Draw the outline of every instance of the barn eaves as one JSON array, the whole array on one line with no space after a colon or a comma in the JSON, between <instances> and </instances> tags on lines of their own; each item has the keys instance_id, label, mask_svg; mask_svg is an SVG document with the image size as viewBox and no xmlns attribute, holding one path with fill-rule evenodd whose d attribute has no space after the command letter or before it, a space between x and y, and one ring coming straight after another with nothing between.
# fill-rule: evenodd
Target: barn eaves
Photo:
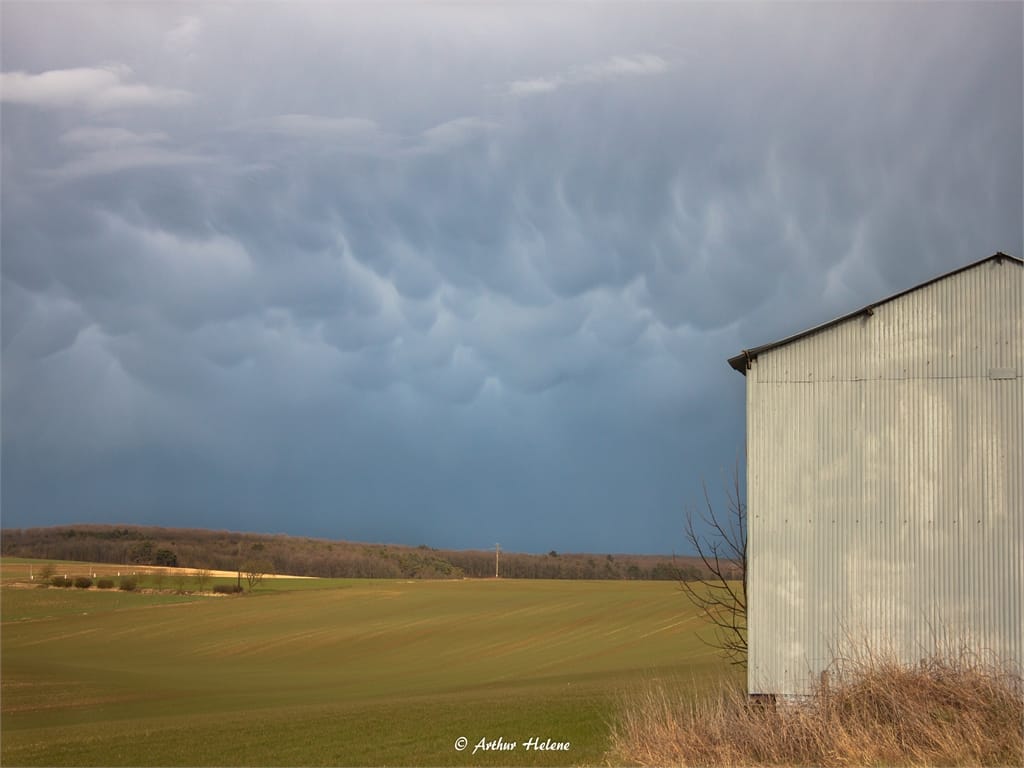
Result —
<instances>
[{"instance_id":1,"label":"barn eaves","mask_svg":"<svg viewBox=\"0 0 1024 768\"><path fill-rule=\"evenodd\" d=\"M1000 252L993 255L938 276L920 284L865 306L857 310L780 340L749 349L744 350L739 354L728 359L729 366L745 376L752 363L761 353L775 349L820 332L854 318L862 316L873 316L875 308L879 306L951 276L993 260L997 262L1007 259L1024 265L1023 259Z\"/></svg>"}]
</instances>

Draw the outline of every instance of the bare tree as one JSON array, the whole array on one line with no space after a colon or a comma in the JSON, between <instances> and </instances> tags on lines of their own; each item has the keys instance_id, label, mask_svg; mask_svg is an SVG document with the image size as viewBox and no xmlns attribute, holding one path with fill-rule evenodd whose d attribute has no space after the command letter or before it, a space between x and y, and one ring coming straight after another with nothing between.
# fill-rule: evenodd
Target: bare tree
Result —
<instances>
[{"instance_id":1,"label":"bare tree","mask_svg":"<svg viewBox=\"0 0 1024 768\"><path fill-rule=\"evenodd\" d=\"M271 566L264 560L249 560L242 564L240 571L247 581L250 593L263 579L265 574L271 570Z\"/></svg>"},{"instance_id":2,"label":"bare tree","mask_svg":"<svg viewBox=\"0 0 1024 768\"><path fill-rule=\"evenodd\" d=\"M207 584L210 580L212 575L210 570L206 568L200 568L195 571L195 575L198 585L199 592L204 592Z\"/></svg>"},{"instance_id":3,"label":"bare tree","mask_svg":"<svg viewBox=\"0 0 1024 768\"><path fill-rule=\"evenodd\" d=\"M685 535L691 547L702 561L707 575L695 581L681 580L682 589L690 601L705 617L714 628L714 640L703 642L722 651L733 664L746 666L747 658L747 509L743 498L737 459L731 487L725 483L726 510L716 510L710 498L706 484L702 483L706 511L698 512L687 509Z\"/></svg>"},{"instance_id":4,"label":"bare tree","mask_svg":"<svg viewBox=\"0 0 1024 768\"><path fill-rule=\"evenodd\" d=\"M151 579L155 590L163 590L166 580L167 574L166 570L162 568L158 568L151 572Z\"/></svg>"}]
</instances>

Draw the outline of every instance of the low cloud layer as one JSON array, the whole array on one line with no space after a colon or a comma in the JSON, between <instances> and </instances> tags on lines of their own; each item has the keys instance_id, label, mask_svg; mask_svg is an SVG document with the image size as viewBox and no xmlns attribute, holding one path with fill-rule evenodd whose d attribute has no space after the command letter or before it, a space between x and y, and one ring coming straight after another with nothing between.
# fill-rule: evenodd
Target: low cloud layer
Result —
<instances>
[{"instance_id":1,"label":"low cloud layer","mask_svg":"<svg viewBox=\"0 0 1024 768\"><path fill-rule=\"evenodd\" d=\"M191 100L191 94L185 91L131 82L132 71L126 64L98 67L82 67L31 74L20 71L4 72L0 84L4 102L30 105L52 109L82 107L95 111L145 107L172 107L184 105Z\"/></svg>"},{"instance_id":2,"label":"low cloud layer","mask_svg":"<svg viewBox=\"0 0 1024 768\"><path fill-rule=\"evenodd\" d=\"M714 486L743 453L743 379L724 364L737 351L784 336L994 252L1022 253L1022 9L1016 5L764 6L314 6L301 15L281 6L118 7L78 5L44 24L45 7L14 4L4 8L2 110L3 526L95 520L246 529L440 546L645 552L682 550L682 509L700 502L702 478Z\"/></svg>"}]
</instances>

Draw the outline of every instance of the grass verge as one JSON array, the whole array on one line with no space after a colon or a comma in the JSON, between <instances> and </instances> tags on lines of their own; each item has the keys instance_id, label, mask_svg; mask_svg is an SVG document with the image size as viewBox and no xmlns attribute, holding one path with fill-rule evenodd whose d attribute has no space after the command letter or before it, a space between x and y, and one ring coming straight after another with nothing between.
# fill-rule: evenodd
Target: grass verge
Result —
<instances>
[{"instance_id":1,"label":"grass verge","mask_svg":"<svg viewBox=\"0 0 1024 768\"><path fill-rule=\"evenodd\" d=\"M629 701L612 727L609 761L614 764L663 765L816 765L820 766L885 765L889 766L1024 765L1024 701L1021 678L965 653L953 658L932 658L911 669L889 658L869 654L837 665L809 696L797 703L762 704L749 701L742 683L722 684L710 698L688 699L663 686L649 687Z\"/></svg>"}]
</instances>

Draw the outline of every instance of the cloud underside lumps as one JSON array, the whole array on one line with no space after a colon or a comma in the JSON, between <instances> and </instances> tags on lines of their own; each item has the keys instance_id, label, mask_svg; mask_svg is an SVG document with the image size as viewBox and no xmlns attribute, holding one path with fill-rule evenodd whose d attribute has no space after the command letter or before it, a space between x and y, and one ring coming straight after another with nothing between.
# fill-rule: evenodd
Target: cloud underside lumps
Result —
<instances>
[{"instance_id":1,"label":"cloud underside lumps","mask_svg":"<svg viewBox=\"0 0 1024 768\"><path fill-rule=\"evenodd\" d=\"M677 477L731 464L742 437L742 381L724 362L740 349L787 335L998 249L1021 252L1020 7L831 6L819 9L654 5L640 9L547 7L408 6L401 14L320 5L301 16L264 4L237 15L230 7L156 8L76 11L45 25L21 4L5 11L3 97L3 363L5 502L43 498L29 480L42 465L81 491L81 477L124 491L133 501L197 483L180 504L255 507L354 509L402 523L402 504L473 526L471 508L519 511L529 528L555 519L566 531L589 513L608 524L626 507L638 517L671 508L648 550L676 533ZM132 490L111 478L115 465L136 472ZM22 490L7 490L13 460Z\"/></svg>"},{"instance_id":2,"label":"cloud underside lumps","mask_svg":"<svg viewBox=\"0 0 1024 768\"><path fill-rule=\"evenodd\" d=\"M440 281L432 292L419 296L402 295L392 280L359 261L343 245L323 254L306 254L287 263L258 262L241 243L220 237L194 241L136 228L120 219L105 221L98 236L113 256L104 266L53 284L47 294L34 294L11 283L7 305L16 317L9 323L5 349L9 358L25 363L70 351L87 330L106 352L146 388L171 392L182 385L182 375L169 376L159 357L179 348L188 355L179 361L202 388L236 383L217 369L268 376L276 369L295 371L297 391L314 391L323 399L344 389L382 392L404 390L421 397L455 403L471 403L487 385L510 392L530 393L611 372L627 360L634 364L666 354L660 328L642 304L643 290L639 282L626 288L632 302L607 289L540 306L524 304L483 288L473 291ZM653 334L643 346L635 343L649 329ZM37 315L19 302L36 303ZM279 383L288 391L288 376ZM290 358L305 349L297 362Z\"/></svg>"},{"instance_id":3,"label":"cloud underside lumps","mask_svg":"<svg viewBox=\"0 0 1024 768\"><path fill-rule=\"evenodd\" d=\"M409 134L389 133L372 120L291 113L241 124L206 146L207 156L191 156L165 132L86 124L64 132L59 141L79 153L52 176L81 182L77 189L106 212L87 214L96 230L75 261L92 252L90 269L72 268L55 252L49 271L100 327L120 333L142 312L183 333L221 323L241 321L259 329L269 316L290 318L290 332L329 361L324 368L358 390L386 391L400 385L457 402L473 402L488 382L527 393L601 376L620 366L687 354L674 340L694 333L736 328L781 290L822 302L822 291L838 292L833 266L864 259L870 238L899 226L899 210L913 207L895 183L887 187L885 211L868 179L882 170L878 161L865 159L854 170L839 150L848 139L827 120L791 138L785 133L753 134L747 126L720 123L706 92L696 91L694 115L670 110L645 123L613 122L590 134L594 105L580 101L558 123L524 114L456 119ZM801 166L795 142L816 143L817 174ZM131 182L81 184L101 170L111 178L131 169ZM884 158L897 171L920 172L919 160ZM429 146L445 149L437 152L390 151ZM828 271L805 270L811 260ZM610 154L607 145L632 149Z\"/></svg>"}]
</instances>

